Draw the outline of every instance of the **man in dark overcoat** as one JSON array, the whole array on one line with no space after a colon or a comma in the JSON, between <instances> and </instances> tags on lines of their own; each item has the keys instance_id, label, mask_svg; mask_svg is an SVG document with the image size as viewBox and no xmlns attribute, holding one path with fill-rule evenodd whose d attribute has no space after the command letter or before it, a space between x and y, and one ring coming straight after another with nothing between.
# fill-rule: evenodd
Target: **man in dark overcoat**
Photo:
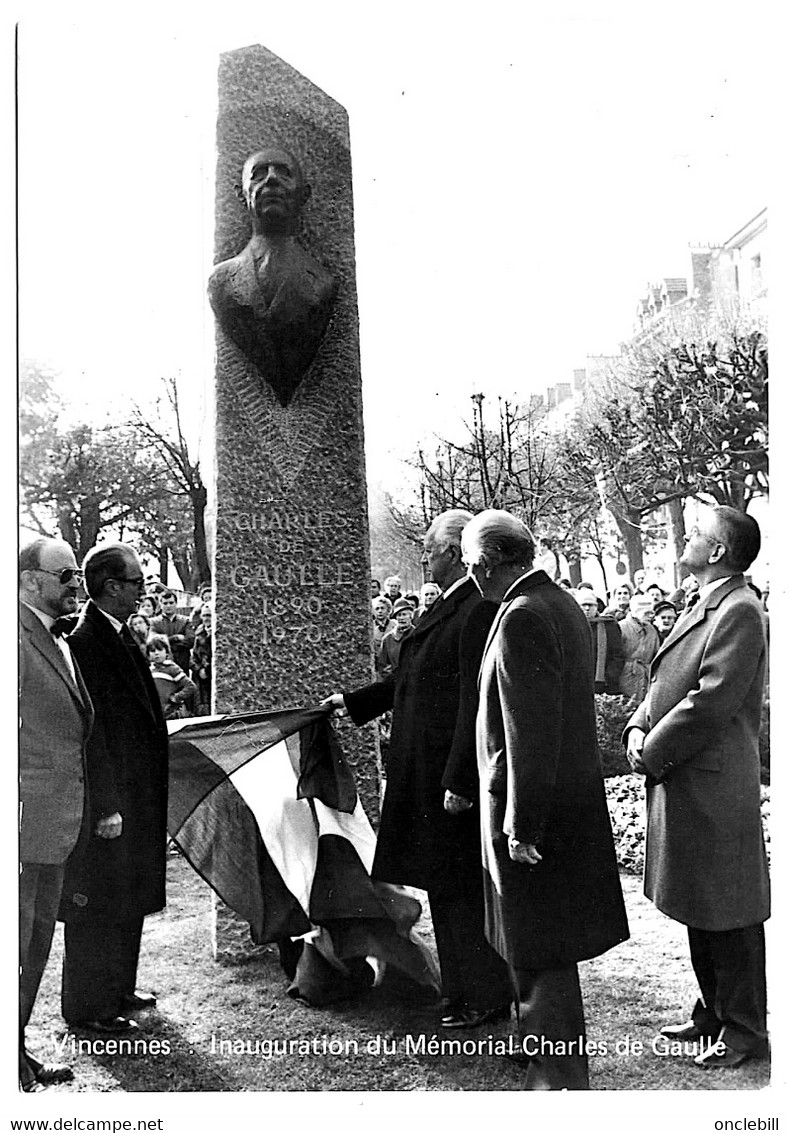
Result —
<instances>
[{"instance_id":1,"label":"man in dark overcoat","mask_svg":"<svg viewBox=\"0 0 789 1133\"><path fill-rule=\"evenodd\" d=\"M526 1066L526 1090L588 1089L585 1025L577 963L602 953L629 937L597 747L591 645L587 621L574 598L533 566L534 542L525 524L508 513L491 509L476 516L463 531L462 549L469 571L484 596L501 603L488 638L481 664L477 731L487 936L509 965L517 997L518 1033Z\"/></svg>"},{"instance_id":2,"label":"man in dark overcoat","mask_svg":"<svg viewBox=\"0 0 789 1133\"><path fill-rule=\"evenodd\" d=\"M61 1010L67 1022L103 1033L122 1033L138 1029L128 1013L156 1004L154 995L136 990L136 976L144 916L165 907L167 780L167 729L150 672L125 623L143 591L144 577L137 554L124 544L101 544L84 559L85 587L90 597L68 642L77 659L95 709L95 726L86 752L91 790L89 812L85 830L66 870L60 914L65 923L65 952Z\"/></svg>"},{"instance_id":3,"label":"man in dark overcoat","mask_svg":"<svg viewBox=\"0 0 789 1133\"><path fill-rule=\"evenodd\" d=\"M742 575L758 554L761 536L755 519L728 506L705 509L687 537L682 562L700 582L699 600L680 616L652 663L647 697L631 718L625 732L629 760L635 772L647 775L647 830L644 892L663 913L687 926L691 959L701 993L689 1022L664 1027L661 1032L670 1038L699 1045L695 1063L708 1069L732 1069L767 1052L764 921L769 917L769 880L761 825L759 735L765 682L766 636L762 607Z\"/></svg>"},{"instance_id":4,"label":"man in dark overcoat","mask_svg":"<svg viewBox=\"0 0 789 1133\"><path fill-rule=\"evenodd\" d=\"M508 1010L511 997L507 969L485 940L476 775L470 784L461 770L474 762L474 735L467 725L459 724L461 640L463 634L466 661L475 674L491 618L474 586L465 576L460 553L460 533L472 514L454 509L435 518L424 539L427 567L443 592L404 641L398 669L383 680L329 699L336 709L360 725L393 708L387 780L372 876L378 880L415 886L427 891L435 933L442 980L442 1027L471 1027ZM451 810L444 808L445 789L453 783L460 784L466 795L450 792ZM452 752L455 778L442 783ZM475 683L464 694L476 701Z\"/></svg>"},{"instance_id":5,"label":"man in dark overcoat","mask_svg":"<svg viewBox=\"0 0 789 1133\"><path fill-rule=\"evenodd\" d=\"M60 634L59 620L75 614L81 574L71 546L56 539L38 538L20 550L20 621L19 678L20 740L19 751L20 855L19 903L20 919L20 1028L19 1069L21 1089L34 1093L50 1084L72 1079L70 1067L40 1061L28 1050L25 1033L49 955L62 889L66 860L76 845L82 825L85 799L85 750L93 720L92 704L76 662Z\"/></svg>"}]
</instances>

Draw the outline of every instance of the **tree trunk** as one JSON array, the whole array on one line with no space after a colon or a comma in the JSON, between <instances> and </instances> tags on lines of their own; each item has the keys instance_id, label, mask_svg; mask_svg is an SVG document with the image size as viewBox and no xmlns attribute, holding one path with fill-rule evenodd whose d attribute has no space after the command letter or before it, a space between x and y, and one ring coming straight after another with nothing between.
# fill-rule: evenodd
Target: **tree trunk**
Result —
<instances>
[{"instance_id":1,"label":"tree trunk","mask_svg":"<svg viewBox=\"0 0 789 1133\"><path fill-rule=\"evenodd\" d=\"M79 545L77 553L77 560L81 563L88 551L92 549L96 544L101 527L100 504L97 496L92 493L83 498L79 507Z\"/></svg>"},{"instance_id":2,"label":"tree trunk","mask_svg":"<svg viewBox=\"0 0 789 1133\"><path fill-rule=\"evenodd\" d=\"M640 525L640 514L634 508L625 508L620 512L609 506L625 546L625 554L628 565L628 572L631 579L636 571L643 568L643 546Z\"/></svg>"},{"instance_id":3,"label":"tree trunk","mask_svg":"<svg viewBox=\"0 0 789 1133\"><path fill-rule=\"evenodd\" d=\"M679 563L685 546L684 500L675 499L668 502L667 507L669 518L671 536L674 554L674 585L678 588L683 578L690 572Z\"/></svg>"},{"instance_id":4,"label":"tree trunk","mask_svg":"<svg viewBox=\"0 0 789 1133\"><path fill-rule=\"evenodd\" d=\"M581 558L580 547L575 544L565 547L564 553L568 563L569 573L569 579L573 587L577 587L582 580Z\"/></svg>"},{"instance_id":5,"label":"tree trunk","mask_svg":"<svg viewBox=\"0 0 789 1133\"><path fill-rule=\"evenodd\" d=\"M201 485L190 493L194 519L194 544L196 580L196 585L210 584L212 580L210 563L208 555L205 525L205 512L207 504L207 489Z\"/></svg>"},{"instance_id":6,"label":"tree trunk","mask_svg":"<svg viewBox=\"0 0 789 1133\"><path fill-rule=\"evenodd\" d=\"M62 539L71 546L75 553L78 563L81 563L83 557L80 553L79 542L74 522L74 516L69 504L59 506L58 513L58 526Z\"/></svg>"}]
</instances>

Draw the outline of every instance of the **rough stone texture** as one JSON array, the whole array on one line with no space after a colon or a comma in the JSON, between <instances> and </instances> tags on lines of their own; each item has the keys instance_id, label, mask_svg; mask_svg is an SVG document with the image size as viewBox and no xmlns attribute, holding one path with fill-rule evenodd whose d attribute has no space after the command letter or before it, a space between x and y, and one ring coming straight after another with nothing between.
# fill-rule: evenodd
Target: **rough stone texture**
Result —
<instances>
[{"instance_id":1,"label":"rough stone texture","mask_svg":"<svg viewBox=\"0 0 789 1133\"><path fill-rule=\"evenodd\" d=\"M302 242L340 284L333 315L317 356L288 406L282 407L251 364L216 325L216 537L215 541L216 635L214 650L215 712L238 712L313 705L334 690L355 687L373 678L369 591L370 570L355 272L351 170L347 116L338 104L265 48L254 45L220 57L215 263L237 254L250 237L246 211L235 191L246 156L270 143L294 151L312 188ZM380 763L376 728L355 729L343 723L339 738L355 772L360 796L373 823L377 819Z\"/></svg>"}]
</instances>

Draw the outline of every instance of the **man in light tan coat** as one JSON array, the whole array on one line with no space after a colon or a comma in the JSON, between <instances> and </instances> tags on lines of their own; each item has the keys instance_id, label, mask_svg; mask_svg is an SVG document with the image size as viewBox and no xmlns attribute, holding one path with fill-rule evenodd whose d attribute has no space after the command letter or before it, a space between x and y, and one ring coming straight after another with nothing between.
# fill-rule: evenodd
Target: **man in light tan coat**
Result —
<instances>
[{"instance_id":1,"label":"man in light tan coat","mask_svg":"<svg viewBox=\"0 0 789 1133\"><path fill-rule=\"evenodd\" d=\"M647 777L647 831L645 893L663 913L688 926L691 959L701 993L689 1023L663 1027L662 1035L700 1044L696 1064L710 1069L730 1069L767 1052L764 927L769 911L769 882L761 827L758 741L763 700L766 648L764 621L760 604L742 576L759 552L760 532L755 520L731 507L709 508L688 535L682 561L700 582L699 601L683 614L653 660L647 697L632 717L624 734L632 770Z\"/></svg>"},{"instance_id":2,"label":"man in light tan coat","mask_svg":"<svg viewBox=\"0 0 789 1133\"><path fill-rule=\"evenodd\" d=\"M68 1067L40 1062L27 1048L25 1034L49 954L64 877L65 862L77 843L82 825L85 796L85 749L93 721L93 708L77 664L58 631L57 619L76 613L80 576L72 548L62 541L40 538L23 548L20 554L20 809L20 1026L19 1071L21 1089L33 1093L50 1084L69 1080L73 1075Z\"/></svg>"}]
</instances>

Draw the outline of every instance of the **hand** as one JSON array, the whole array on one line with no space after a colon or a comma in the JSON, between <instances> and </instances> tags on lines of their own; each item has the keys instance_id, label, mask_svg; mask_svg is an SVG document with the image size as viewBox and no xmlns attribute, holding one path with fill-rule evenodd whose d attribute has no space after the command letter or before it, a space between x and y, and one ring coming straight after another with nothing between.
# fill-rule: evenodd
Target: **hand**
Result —
<instances>
[{"instance_id":1,"label":"hand","mask_svg":"<svg viewBox=\"0 0 789 1133\"><path fill-rule=\"evenodd\" d=\"M509 856L513 862L535 866L542 860L542 856L533 844L523 843L514 838L510 837L508 841Z\"/></svg>"},{"instance_id":2,"label":"hand","mask_svg":"<svg viewBox=\"0 0 789 1133\"><path fill-rule=\"evenodd\" d=\"M329 705L333 708L332 715L339 718L347 717L348 713L345 703L343 695L339 693L335 693L321 701L321 706Z\"/></svg>"},{"instance_id":3,"label":"hand","mask_svg":"<svg viewBox=\"0 0 789 1133\"><path fill-rule=\"evenodd\" d=\"M642 756L646 735L640 728L632 728L628 734L626 755L632 771L636 774L647 775L647 769L643 761Z\"/></svg>"},{"instance_id":4,"label":"hand","mask_svg":"<svg viewBox=\"0 0 789 1133\"><path fill-rule=\"evenodd\" d=\"M443 803L445 811L452 815L457 815L473 807L473 801L468 799L449 790L446 790Z\"/></svg>"},{"instance_id":5,"label":"hand","mask_svg":"<svg viewBox=\"0 0 789 1133\"><path fill-rule=\"evenodd\" d=\"M98 820L96 824L95 831L96 836L107 840L111 840L120 836L122 832L122 818L121 814L116 812L115 814Z\"/></svg>"}]
</instances>

